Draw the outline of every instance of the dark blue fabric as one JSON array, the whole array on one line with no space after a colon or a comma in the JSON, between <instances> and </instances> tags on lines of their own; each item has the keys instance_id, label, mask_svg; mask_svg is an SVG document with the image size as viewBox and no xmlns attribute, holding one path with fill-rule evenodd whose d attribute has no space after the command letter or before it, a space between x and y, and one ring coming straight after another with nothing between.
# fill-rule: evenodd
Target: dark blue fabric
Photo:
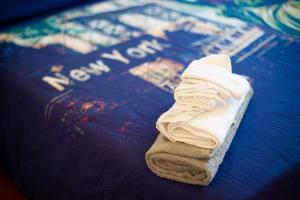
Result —
<instances>
[{"instance_id":1,"label":"dark blue fabric","mask_svg":"<svg viewBox=\"0 0 300 200\"><path fill-rule=\"evenodd\" d=\"M133 69L146 63L156 63L160 60L168 60L171 67L175 62L185 66L193 60L205 56L196 42L205 45L216 39L207 35L194 33L185 30L165 31L166 38L160 38L143 33L137 37L132 37L120 43L106 47L98 46L98 50L83 55L57 44L38 49L18 46L9 41L0 44L1 115L0 160L5 170L23 191L28 199L179 199L295 199L299 197L300 159L300 106L299 95L300 81L299 58L298 54L300 44L298 39L287 37L266 28L264 35L242 51L232 57L233 72L250 76L254 94L234 139L215 178L208 187L188 185L160 178L152 173L145 164L144 155L153 143L158 133L155 127L155 120L173 104L173 95L167 85L162 88L146 80L147 76L158 75L150 71L142 77L134 74ZM70 76L70 71L88 67L97 61L102 62L111 70L97 74L90 73L81 76L89 79L80 82ZM120 25L116 16L121 13L143 12L144 9L155 5L127 8L125 10L106 13L91 18L102 18ZM65 90L61 91L42 80L48 76L59 78L55 73L59 73L72 81L62 85ZM127 58L127 62L122 62L103 57L103 53L110 53L116 50ZM269 43L240 62L240 57L269 38L275 38ZM149 47L146 53L136 52L136 48L145 41L158 44L160 48ZM81 17L72 21L84 24L90 21L89 17ZM128 25L124 27L127 36L138 30ZM134 48L136 57L130 56L128 52ZM253 28L253 24L246 27ZM107 32L101 29L102 34ZM60 72L59 66L63 66Z\"/></svg>"},{"instance_id":2,"label":"dark blue fabric","mask_svg":"<svg viewBox=\"0 0 300 200\"><path fill-rule=\"evenodd\" d=\"M0 8L1 13L0 18L0 24L3 26L9 26L13 23L16 23L34 16L49 14L51 12L57 11L60 9L64 9L67 7L74 6L89 2L96 1L94 0L66 0L62 1L58 0L46 0L42 1L36 0L1 0L0 3Z\"/></svg>"}]
</instances>

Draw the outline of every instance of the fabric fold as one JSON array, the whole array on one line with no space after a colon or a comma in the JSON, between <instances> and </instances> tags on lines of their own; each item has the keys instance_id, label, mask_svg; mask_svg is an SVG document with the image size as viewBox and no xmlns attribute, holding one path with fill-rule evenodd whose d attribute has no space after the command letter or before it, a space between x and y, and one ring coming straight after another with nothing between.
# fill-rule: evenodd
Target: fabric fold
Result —
<instances>
[{"instance_id":1,"label":"fabric fold","mask_svg":"<svg viewBox=\"0 0 300 200\"><path fill-rule=\"evenodd\" d=\"M213 110L202 113L196 112L187 111L184 107L177 103L176 103L166 112L161 115L157 121L156 126L160 133L172 141L175 142L175 141L182 142L200 147L201 148L206 148L211 149L216 148L222 144L231 125L245 96L249 91L251 87L247 80L243 76L236 75L236 80L238 80L242 93L244 97L238 100L231 97L226 104L222 106L218 107Z\"/></svg>"},{"instance_id":2,"label":"fabric fold","mask_svg":"<svg viewBox=\"0 0 300 200\"><path fill-rule=\"evenodd\" d=\"M237 109L234 118L230 124L230 127L226 131L224 141L218 148L212 149L205 148L180 142L175 142L171 141L162 134L159 134L155 142L147 152L145 156L147 166L156 174L161 177L180 182L199 185L208 185L214 177L217 172L219 165L221 164L234 136L253 93L250 87L245 95L238 103Z\"/></svg>"},{"instance_id":3,"label":"fabric fold","mask_svg":"<svg viewBox=\"0 0 300 200\"><path fill-rule=\"evenodd\" d=\"M229 56L221 54L214 54L192 62L183 73L181 77L182 81L174 91L174 97L176 102L184 106L186 110L194 110L200 112L204 112L213 109L219 105L224 105L229 98L232 97L239 99L242 97L243 93L236 78L235 74L232 74L231 64Z\"/></svg>"}]
</instances>

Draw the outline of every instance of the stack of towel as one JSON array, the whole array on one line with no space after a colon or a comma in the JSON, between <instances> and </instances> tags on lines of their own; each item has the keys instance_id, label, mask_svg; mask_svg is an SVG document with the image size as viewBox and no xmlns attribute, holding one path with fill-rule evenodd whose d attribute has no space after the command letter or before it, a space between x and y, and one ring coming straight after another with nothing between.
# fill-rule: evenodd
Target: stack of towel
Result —
<instances>
[{"instance_id":1,"label":"stack of towel","mask_svg":"<svg viewBox=\"0 0 300 200\"><path fill-rule=\"evenodd\" d=\"M182 81L174 91L175 104L167 111L161 115L157 121L156 126L160 133L155 142L145 155L147 166L156 174L161 177L185 183L201 185L208 185L215 175L227 151L234 136L252 95L252 89L247 79L243 76L232 73L230 58L226 55L216 54L192 62L183 73L181 77Z\"/></svg>"}]
</instances>

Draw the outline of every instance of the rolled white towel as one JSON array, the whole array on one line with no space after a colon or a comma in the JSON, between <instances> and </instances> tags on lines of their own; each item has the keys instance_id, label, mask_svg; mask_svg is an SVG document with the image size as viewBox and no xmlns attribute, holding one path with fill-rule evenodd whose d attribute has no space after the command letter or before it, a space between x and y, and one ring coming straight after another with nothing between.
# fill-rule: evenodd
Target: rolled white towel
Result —
<instances>
[{"instance_id":1,"label":"rolled white towel","mask_svg":"<svg viewBox=\"0 0 300 200\"><path fill-rule=\"evenodd\" d=\"M172 141L182 142L200 147L201 148L214 149L222 144L230 127L234 123L235 115L237 114L239 106L243 101L246 95L250 90L250 85L247 80L243 77L235 74L235 79L238 83L239 89L241 91L241 95L239 100L231 97L226 104L215 109L204 113L200 113L196 111L187 111L181 104L175 103L168 111L161 115L157 121L156 126L159 131L162 134Z\"/></svg>"},{"instance_id":2,"label":"rolled white towel","mask_svg":"<svg viewBox=\"0 0 300 200\"><path fill-rule=\"evenodd\" d=\"M184 105L186 109L191 109L196 111L201 112L214 109L217 105L221 104L225 104L227 100L231 97L238 99L242 97L243 92L239 86L238 82L236 79L236 75L232 73L230 58L226 55L220 54L214 54L192 62L183 73L181 77L182 81L174 91L174 97L177 103Z\"/></svg>"}]
</instances>

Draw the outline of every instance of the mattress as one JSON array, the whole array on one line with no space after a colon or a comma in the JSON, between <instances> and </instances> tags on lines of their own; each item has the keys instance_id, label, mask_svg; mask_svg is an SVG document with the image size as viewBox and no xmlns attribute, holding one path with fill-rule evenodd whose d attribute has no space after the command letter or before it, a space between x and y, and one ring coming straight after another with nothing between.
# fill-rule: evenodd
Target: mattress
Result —
<instances>
[{"instance_id":1,"label":"mattress","mask_svg":"<svg viewBox=\"0 0 300 200\"><path fill-rule=\"evenodd\" d=\"M298 99L300 90L299 21L298 2L287 2L273 3L269 1L243 3L238 1L224 3L220 1L203 2L193 1L159 1L132 0L128 1L109 1L76 7L47 17L31 19L0 32L1 123L0 144L0 162L6 172L29 199L201 199L291 199L299 194L300 154L300 103ZM254 94L235 137L213 182L207 187L188 185L159 178L147 168L144 158L145 153L154 142L158 132L155 128L155 120L173 104L173 91L180 81L180 74L191 61L213 53L230 54L234 72L250 77Z\"/></svg>"}]
</instances>

